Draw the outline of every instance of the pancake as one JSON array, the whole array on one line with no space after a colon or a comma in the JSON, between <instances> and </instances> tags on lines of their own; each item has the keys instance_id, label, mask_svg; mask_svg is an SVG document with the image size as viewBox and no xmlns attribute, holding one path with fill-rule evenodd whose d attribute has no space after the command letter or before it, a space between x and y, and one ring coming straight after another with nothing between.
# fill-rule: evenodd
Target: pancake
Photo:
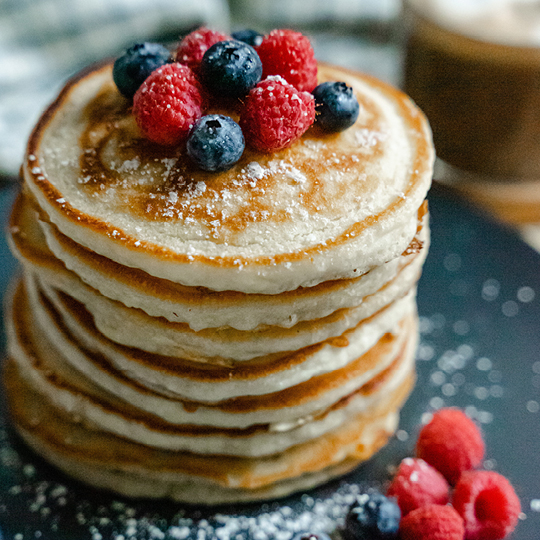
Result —
<instances>
[{"instance_id":1,"label":"pancake","mask_svg":"<svg viewBox=\"0 0 540 540\"><path fill-rule=\"evenodd\" d=\"M86 283L104 296L118 301L129 307L139 308L154 317L162 317L171 322L183 322L188 324L192 330L197 331L205 328L227 326L240 330L252 330L262 325L290 327L301 321L323 318L339 309L352 307L396 277L397 273L416 256L423 261L427 252L428 235L426 205L420 208L418 231L402 256L391 260L359 277L325 282L310 288L303 287L277 295L249 295L235 291L217 292L204 288L186 287L166 280L156 279L142 271L135 268L122 267L116 263L82 247L60 233L57 228L44 221L39 222L46 236L46 241L55 256Z\"/></svg>"},{"instance_id":2,"label":"pancake","mask_svg":"<svg viewBox=\"0 0 540 540\"><path fill-rule=\"evenodd\" d=\"M10 362L3 374L15 424L23 439L37 452L66 473L84 482L131 497L160 498L165 497L190 503L213 504L266 499L281 496L322 483L339 474L344 474L368 458L385 443L396 428L398 416L396 410L413 386L410 378L399 391L377 409L358 416L336 431L267 458L238 458L222 455L205 456L183 452L161 451L94 430L70 421L57 410L44 403L36 404L36 394L29 390Z\"/></svg>"},{"instance_id":3,"label":"pancake","mask_svg":"<svg viewBox=\"0 0 540 540\"><path fill-rule=\"evenodd\" d=\"M23 169L24 181L41 208L64 236L95 252L124 266L138 268L151 275L185 285L254 293L272 294L362 274L402 254L416 233L417 214L431 181L433 152L428 124L413 103L398 91L368 77L326 65L319 66L319 81L342 80L354 88L362 107L356 125L336 135L323 135L312 129L292 147L269 155L248 151L232 169L218 175L194 169L184 154L141 140L126 100L118 93L112 81L110 63L72 79L39 121L30 139Z\"/></svg>"},{"instance_id":4,"label":"pancake","mask_svg":"<svg viewBox=\"0 0 540 540\"><path fill-rule=\"evenodd\" d=\"M200 361L225 362L232 360L249 360L259 356L298 349L339 336L407 294L417 279L427 251L427 225L421 225L410 250L398 258L398 271L392 278L370 294L360 298L360 302L352 307L339 309L320 319L300 322L289 328L276 327L264 325L252 331L241 331L228 327L223 327L196 332L185 323L172 323L164 318L148 316L144 311L127 307L123 303L111 300L83 282L74 272L68 270L46 247L35 226L28 226L29 219L15 219L19 213L15 212L12 218L11 233L12 249L21 262L39 276L43 288L60 309L65 311L57 291L62 291L84 305L91 313L99 330L112 340L127 346L140 348L148 352L165 355L175 355ZM254 300L253 312L263 312L265 307ZM295 303L291 303L290 310L294 313Z\"/></svg>"},{"instance_id":5,"label":"pancake","mask_svg":"<svg viewBox=\"0 0 540 540\"><path fill-rule=\"evenodd\" d=\"M306 489L348 471L371 456L390 439L398 424L399 411L414 385L417 337L416 286L429 245L429 219L425 197L431 178L433 152L428 123L407 96L367 76L327 65L319 66L319 81L342 80L352 87L360 103L359 119L350 129L326 135L315 125L287 149L267 155L247 149L238 163L226 172L210 173L195 169L180 148L162 147L142 138L131 114L130 103L119 94L112 81L110 64L98 65L72 78L42 117L31 135L22 169L23 190L12 208L8 243L23 268L5 307L9 356L3 378L13 423L20 436L42 456L71 476L126 496L164 497L193 503L210 504L267 499Z\"/></svg>"},{"instance_id":6,"label":"pancake","mask_svg":"<svg viewBox=\"0 0 540 540\"><path fill-rule=\"evenodd\" d=\"M413 365L416 338L409 319L402 327L402 335L384 339L369 355L365 355L345 368L313 379L287 390L256 398L249 396L215 403L172 400L147 390L129 380L129 375L116 371L102 359L92 358L80 359L85 350L75 346L65 352L56 346L57 336L49 334L34 323L22 288L15 294L13 323L8 328L11 346L9 352L23 378L39 396L75 419L98 429L112 432L124 438L170 450L186 450L202 453L224 452L234 455L260 456L279 452L334 429L354 415L361 413L377 404L381 394L393 394L410 376ZM95 375L96 371L106 371L107 380ZM83 368L82 363L94 364L90 370ZM376 362L378 356L385 362Z\"/></svg>"},{"instance_id":7,"label":"pancake","mask_svg":"<svg viewBox=\"0 0 540 540\"><path fill-rule=\"evenodd\" d=\"M31 306L35 313L35 319L49 336L57 335L57 347L65 350L65 355L72 359L77 357L77 351L70 352L72 339L77 341L76 348L81 346L89 353L103 357L118 371L126 373L139 384L168 396L203 401L219 401L245 395L255 396L285 389L323 374L343 368L366 354L370 357L368 364L381 367L384 363L380 357L380 351L372 351L380 343L386 343L405 332L403 320L414 316L415 306L413 297L408 297L399 304L364 322L352 331L342 336L340 340L331 340L281 355L267 355L248 362L239 362L228 364L203 364L177 357L167 357L116 344L98 332L84 310L70 312L67 319L44 294L40 295L35 283L30 283ZM415 333L413 328L408 328L407 332Z\"/></svg>"},{"instance_id":8,"label":"pancake","mask_svg":"<svg viewBox=\"0 0 540 540\"><path fill-rule=\"evenodd\" d=\"M297 385L292 384L286 377L290 370L282 369L280 373L285 376L278 388L269 388L269 393L250 392L250 386L256 388L260 380L252 378L249 385L236 385L237 394L217 401L212 387L218 383L207 382L196 395L193 389L190 397L180 395L173 399L166 399L148 389L139 381L132 382L132 375L129 371L116 369L107 356L89 351L67 331L52 309L31 303L35 316L27 315L18 324L19 350L32 341L49 344L56 356L65 358L62 362L83 373L85 377L136 406L144 407L148 400L156 413L168 409L171 418L190 418L179 422L189 423L203 420L206 425L224 425L230 422L259 423L259 417L269 422L275 417L278 421L293 421L299 416L305 416L324 406L331 404L372 379L389 367L402 352L407 342L414 341L415 329L411 316L395 329L397 335L385 335L365 354L351 361L342 368L320 373ZM39 332L39 336L33 338L27 327L33 328L33 333ZM222 414L223 424L216 420L214 416ZM19 306L28 306L27 302L20 298ZM226 418L231 413L235 415L233 420ZM47 316L55 317L56 320L47 321ZM244 390L243 394L237 391Z\"/></svg>"}]
</instances>

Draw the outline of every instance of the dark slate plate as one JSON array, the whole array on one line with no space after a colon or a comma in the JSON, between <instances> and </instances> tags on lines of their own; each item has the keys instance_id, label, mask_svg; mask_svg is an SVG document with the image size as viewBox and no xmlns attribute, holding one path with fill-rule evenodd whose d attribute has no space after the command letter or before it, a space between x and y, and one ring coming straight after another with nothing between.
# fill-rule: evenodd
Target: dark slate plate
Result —
<instances>
[{"instance_id":1,"label":"dark slate plate","mask_svg":"<svg viewBox=\"0 0 540 540\"><path fill-rule=\"evenodd\" d=\"M508 231L478 214L440 188L434 188L430 194L432 222L432 246L419 287L419 307L422 339L418 354L418 384L403 412L400 430L390 444L371 461L346 477L311 492L272 503L220 508L216 511L158 502L124 500L71 482L23 447L12 435L4 411L0 412L0 525L4 538L19 540L37 539L144 540L221 539L288 540L295 531L304 530L333 532L341 525L348 506L356 493L382 485L400 459L412 452L419 424L424 416L438 407L452 405L464 408L482 425L488 450L484 467L499 471L512 481L521 499L523 512L513 540L538 540L540 520L540 256ZM2 291L15 266L3 242L0 247ZM14 194L5 190L1 195L0 209L4 216Z\"/></svg>"}]
</instances>

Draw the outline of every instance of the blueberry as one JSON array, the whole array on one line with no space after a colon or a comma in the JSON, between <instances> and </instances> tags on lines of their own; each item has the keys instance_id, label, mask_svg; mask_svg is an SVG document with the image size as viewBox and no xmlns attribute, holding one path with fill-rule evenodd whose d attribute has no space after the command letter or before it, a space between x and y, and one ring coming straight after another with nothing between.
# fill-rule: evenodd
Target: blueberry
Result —
<instances>
[{"instance_id":1,"label":"blueberry","mask_svg":"<svg viewBox=\"0 0 540 540\"><path fill-rule=\"evenodd\" d=\"M155 43L140 43L132 46L120 57L115 62L113 68L113 79L119 90L125 97L132 98L140 86L149 75L153 71L168 62L170 58L170 52L162 45Z\"/></svg>"},{"instance_id":2,"label":"blueberry","mask_svg":"<svg viewBox=\"0 0 540 540\"><path fill-rule=\"evenodd\" d=\"M240 41L229 40L216 43L207 50L203 57L200 68L202 78L207 89L217 96L232 97L242 97L261 80L262 72L262 63L256 51L249 45Z\"/></svg>"},{"instance_id":3,"label":"blueberry","mask_svg":"<svg viewBox=\"0 0 540 540\"><path fill-rule=\"evenodd\" d=\"M240 159L245 146L244 137L240 127L231 117L215 114L202 117L194 126L187 141L187 153L201 169L208 171L224 171L233 166Z\"/></svg>"},{"instance_id":4,"label":"blueberry","mask_svg":"<svg viewBox=\"0 0 540 540\"><path fill-rule=\"evenodd\" d=\"M322 532L314 533L304 532L300 532L302 533L298 533L291 539L294 540L331 540L331 539L328 534Z\"/></svg>"},{"instance_id":5,"label":"blueberry","mask_svg":"<svg viewBox=\"0 0 540 540\"><path fill-rule=\"evenodd\" d=\"M245 29L234 32L231 34L234 39L248 44L254 47L258 47L262 43L263 35L256 31L251 29Z\"/></svg>"},{"instance_id":6,"label":"blueberry","mask_svg":"<svg viewBox=\"0 0 540 540\"><path fill-rule=\"evenodd\" d=\"M401 516L401 512L399 507L393 498L388 498L377 492L370 494L364 494L357 497L356 503L351 506L346 517L345 527L346 535L350 540L384 540L396 538L399 527Z\"/></svg>"},{"instance_id":7,"label":"blueberry","mask_svg":"<svg viewBox=\"0 0 540 540\"><path fill-rule=\"evenodd\" d=\"M313 91L313 95L315 99L316 113L316 121L324 130L336 132L341 131L353 125L357 118L359 113L359 103L355 96L351 87L342 82L325 82L317 86Z\"/></svg>"}]
</instances>

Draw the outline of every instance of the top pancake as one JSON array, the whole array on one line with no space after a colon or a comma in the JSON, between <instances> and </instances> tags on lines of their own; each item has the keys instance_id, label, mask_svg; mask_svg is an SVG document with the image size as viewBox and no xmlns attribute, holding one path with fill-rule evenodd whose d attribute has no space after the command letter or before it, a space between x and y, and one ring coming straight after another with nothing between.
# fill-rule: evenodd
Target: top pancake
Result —
<instances>
[{"instance_id":1,"label":"top pancake","mask_svg":"<svg viewBox=\"0 0 540 540\"><path fill-rule=\"evenodd\" d=\"M338 134L324 134L315 126L288 149L268 155L246 150L240 161L228 172L210 173L195 169L181 149L159 146L141 138L131 114L129 102L120 95L112 81L110 63L81 74L70 81L41 119L30 138L23 171L27 185L46 214L62 233L85 247L116 262L183 285L253 293L274 294L327 281L359 275L402 254L414 237L417 226L417 212L430 185L433 156L430 131L424 117L404 94L364 75L325 65L319 66L319 81L341 80L353 87L360 103L360 115L354 126Z\"/></svg>"}]
</instances>

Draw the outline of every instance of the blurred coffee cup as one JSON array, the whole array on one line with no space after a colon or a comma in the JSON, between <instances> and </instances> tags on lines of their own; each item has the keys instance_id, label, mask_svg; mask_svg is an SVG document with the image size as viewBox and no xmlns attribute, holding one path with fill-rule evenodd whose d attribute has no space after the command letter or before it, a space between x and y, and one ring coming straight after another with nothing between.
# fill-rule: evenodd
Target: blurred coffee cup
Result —
<instances>
[{"instance_id":1,"label":"blurred coffee cup","mask_svg":"<svg viewBox=\"0 0 540 540\"><path fill-rule=\"evenodd\" d=\"M408 37L405 56L404 89L424 111L431 123L437 155L442 162L439 172L449 180L466 181L477 179L492 181L540 181L540 0L404 0L404 12L408 25Z\"/></svg>"}]
</instances>

